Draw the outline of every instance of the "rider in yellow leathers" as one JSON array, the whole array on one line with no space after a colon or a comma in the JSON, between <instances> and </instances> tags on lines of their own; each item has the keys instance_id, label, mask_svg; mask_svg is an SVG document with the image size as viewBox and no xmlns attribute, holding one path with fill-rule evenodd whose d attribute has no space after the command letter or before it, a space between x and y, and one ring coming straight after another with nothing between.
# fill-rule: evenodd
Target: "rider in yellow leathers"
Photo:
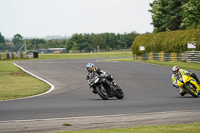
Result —
<instances>
[{"instance_id":1,"label":"rider in yellow leathers","mask_svg":"<svg viewBox=\"0 0 200 133\"><path fill-rule=\"evenodd\" d=\"M177 76L180 72L182 75L189 75L196 80L197 83L200 84L200 82L195 73L191 73L183 69L179 69L179 67L178 66L174 66L172 69L172 73L173 71L171 78L172 82L174 87L179 88L179 86L177 84ZM180 95L183 96L187 93L180 87Z\"/></svg>"}]
</instances>

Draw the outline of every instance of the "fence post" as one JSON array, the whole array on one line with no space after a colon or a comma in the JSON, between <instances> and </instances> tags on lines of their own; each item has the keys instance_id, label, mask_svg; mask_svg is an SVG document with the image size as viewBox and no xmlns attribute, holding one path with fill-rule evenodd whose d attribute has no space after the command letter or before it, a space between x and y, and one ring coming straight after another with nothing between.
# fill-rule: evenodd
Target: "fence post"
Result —
<instances>
[{"instance_id":1,"label":"fence post","mask_svg":"<svg viewBox=\"0 0 200 133\"><path fill-rule=\"evenodd\" d=\"M26 53L27 52L23 52L23 58L27 58Z\"/></svg>"},{"instance_id":2,"label":"fence post","mask_svg":"<svg viewBox=\"0 0 200 133\"><path fill-rule=\"evenodd\" d=\"M12 55L12 59L16 59L16 52L13 52Z\"/></svg>"},{"instance_id":3,"label":"fence post","mask_svg":"<svg viewBox=\"0 0 200 133\"><path fill-rule=\"evenodd\" d=\"M1 60L7 59L6 58L6 53L1 53Z\"/></svg>"},{"instance_id":4,"label":"fence post","mask_svg":"<svg viewBox=\"0 0 200 133\"><path fill-rule=\"evenodd\" d=\"M170 61L172 62L176 62L177 60L177 53L170 53Z\"/></svg>"},{"instance_id":5,"label":"fence post","mask_svg":"<svg viewBox=\"0 0 200 133\"><path fill-rule=\"evenodd\" d=\"M149 60L153 60L153 52L152 51L148 53L148 58Z\"/></svg>"},{"instance_id":6,"label":"fence post","mask_svg":"<svg viewBox=\"0 0 200 133\"><path fill-rule=\"evenodd\" d=\"M164 51L160 51L159 54L159 61L164 61Z\"/></svg>"},{"instance_id":7,"label":"fence post","mask_svg":"<svg viewBox=\"0 0 200 133\"><path fill-rule=\"evenodd\" d=\"M141 55L138 57L140 62L141 60L142 62L142 55Z\"/></svg>"}]
</instances>

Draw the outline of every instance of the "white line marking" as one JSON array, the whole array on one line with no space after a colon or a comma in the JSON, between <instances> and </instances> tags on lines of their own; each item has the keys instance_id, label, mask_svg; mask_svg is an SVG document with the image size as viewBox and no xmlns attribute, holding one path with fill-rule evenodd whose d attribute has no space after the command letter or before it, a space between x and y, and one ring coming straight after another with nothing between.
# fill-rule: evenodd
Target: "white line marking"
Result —
<instances>
[{"instance_id":1,"label":"white line marking","mask_svg":"<svg viewBox=\"0 0 200 133\"><path fill-rule=\"evenodd\" d=\"M143 113L127 114L123 114L107 115L92 116L72 117L61 118L57 118L41 119L37 119L21 120L12 120L4 121L0 121L0 123L4 123L17 122L28 122L43 121L47 121L60 120L64 120L79 119L95 118L115 117L125 117L134 116L145 115L147 116L155 114L156 115L161 114L165 115L164 114L176 113L180 114L181 113L190 113L192 112L194 114L198 112L200 112L200 110L198 109L196 110L188 110L172 111L156 112L149 112Z\"/></svg>"},{"instance_id":2,"label":"white line marking","mask_svg":"<svg viewBox=\"0 0 200 133\"><path fill-rule=\"evenodd\" d=\"M31 98L44 95L49 93L55 89L55 86L48 81L30 72L26 70L22 67L18 65L15 63L13 63L13 64L21 69L25 72L36 78L37 78L46 83L50 85L50 89L47 91L43 93L36 95L26 97L22 98L13 99L5 100L1 100L0 102L4 101L8 101L15 100L24 99Z\"/></svg>"}]
</instances>

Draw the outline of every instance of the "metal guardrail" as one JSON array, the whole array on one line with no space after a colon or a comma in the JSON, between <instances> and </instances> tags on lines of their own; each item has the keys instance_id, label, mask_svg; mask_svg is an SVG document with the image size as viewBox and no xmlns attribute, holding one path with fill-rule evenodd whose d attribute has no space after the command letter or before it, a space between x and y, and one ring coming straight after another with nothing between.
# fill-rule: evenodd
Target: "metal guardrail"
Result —
<instances>
[{"instance_id":1,"label":"metal guardrail","mask_svg":"<svg viewBox=\"0 0 200 133\"><path fill-rule=\"evenodd\" d=\"M33 52L28 53L30 52L25 53L27 52L17 52L19 53L13 52L8 52L6 53L0 53L0 60L11 59L22 59L31 58L35 58Z\"/></svg>"},{"instance_id":2,"label":"metal guardrail","mask_svg":"<svg viewBox=\"0 0 200 133\"><path fill-rule=\"evenodd\" d=\"M193 62L200 63L200 51L186 51L184 54L184 60L187 62Z\"/></svg>"},{"instance_id":3,"label":"metal guardrail","mask_svg":"<svg viewBox=\"0 0 200 133\"><path fill-rule=\"evenodd\" d=\"M138 55L134 55L134 59L137 60L149 60L164 61L169 61L174 62L178 61L193 62L200 63L200 51L187 51L183 53L165 53L162 51L160 52L155 52L145 53L139 56Z\"/></svg>"}]
</instances>

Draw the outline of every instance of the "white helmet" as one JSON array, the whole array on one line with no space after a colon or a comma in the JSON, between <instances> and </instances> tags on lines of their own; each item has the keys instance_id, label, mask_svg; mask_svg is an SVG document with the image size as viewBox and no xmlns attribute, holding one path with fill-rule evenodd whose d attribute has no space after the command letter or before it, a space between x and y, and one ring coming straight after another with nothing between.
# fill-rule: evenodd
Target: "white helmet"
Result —
<instances>
[{"instance_id":1,"label":"white helmet","mask_svg":"<svg viewBox=\"0 0 200 133\"><path fill-rule=\"evenodd\" d=\"M94 71L95 66L94 65L93 63L89 63L85 66L87 67L87 71L90 72Z\"/></svg>"}]
</instances>

